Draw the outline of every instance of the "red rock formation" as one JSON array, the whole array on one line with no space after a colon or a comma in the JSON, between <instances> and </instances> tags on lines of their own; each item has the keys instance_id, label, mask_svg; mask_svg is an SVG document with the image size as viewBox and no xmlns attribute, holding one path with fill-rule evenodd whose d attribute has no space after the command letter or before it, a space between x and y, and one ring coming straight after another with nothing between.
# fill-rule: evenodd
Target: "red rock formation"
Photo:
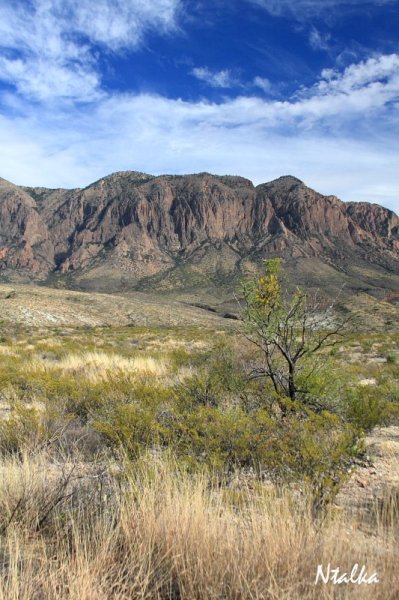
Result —
<instances>
[{"instance_id":1,"label":"red rock formation","mask_svg":"<svg viewBox=\"0 0 399 600\"><path fill-rule=\"evenodd\" d=\"M198 275L218 273L225 278L242 270L242 264L258 263L261 259L271 255L281 255L289 262L313 257L320 261L338 268L338 263L360 260L399 275L399 218L393 213L377 205L345 203L333 196L324 196L310 189L294 177L282 177L272 182L255 187L245 178L229 176L214 176L206 173L184 176L154 176L133 172L122 172L105 177L84 189L68 190L47 190L43 188L19 188L1 179L0 186L1 235L0 264L3 269L28 269L37 276L45 276L51 271L72 275L98 272L100 276L122 277L127 274L130 282L140 282L151 276L173 273L178 266L187 265Z\"/></svg>"}]
</instances>

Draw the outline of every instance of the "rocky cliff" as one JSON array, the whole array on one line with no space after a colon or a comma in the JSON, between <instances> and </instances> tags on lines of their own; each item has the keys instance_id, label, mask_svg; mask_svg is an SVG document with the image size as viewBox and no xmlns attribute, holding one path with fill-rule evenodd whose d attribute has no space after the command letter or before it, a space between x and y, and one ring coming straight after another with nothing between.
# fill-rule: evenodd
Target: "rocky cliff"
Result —
<instances>
[{"instance_id":1,"label":"rocky cliff","mask_svg":"<svg viewBox=\"0 0 399 600\"><path fill-rule=\"evenodd\" d=\"M379 206L365 203L345 203L333 196L323 196L289 175L256 187L247 179L233 176L216 176L205 173L183 176L154 176L133 172L122 172L108 176L83 189L72 190L19 187L0 179L0 275L39 279L64 279L69 285L101 289L150 288L159 290L186 289L201 289L204 285L230 289L244 274L258 271L261 260L269 256L282 256L297 281L316 285L319 279L326 286L336 287L345 281L353 289L373 289L377 294L399 289L399 219L394 213Z\"/></svg>"},{"instance_id":2,"label":"rocky cliff","mask_svg":"<svg viewBox=\"0 0 399 600\"><path fill-rule=\"evenodd\" d=\"M0 178L0 269L12 269L29 271L34 275L40 276L47 273L54 268L54 246L49 234L49 229L39 213L37 205L31 196L20 188Z\"/></svg>"}]
</instances>

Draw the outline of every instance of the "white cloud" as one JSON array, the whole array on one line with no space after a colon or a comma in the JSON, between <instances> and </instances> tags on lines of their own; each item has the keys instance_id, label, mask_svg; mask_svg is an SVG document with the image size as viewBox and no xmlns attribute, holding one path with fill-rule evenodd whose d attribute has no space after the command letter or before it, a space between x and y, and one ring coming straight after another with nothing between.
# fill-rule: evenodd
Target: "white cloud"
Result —
<instances>
[{"instance_id":1,"label":"white cloud","mask_svg":"<svg viewBox=\"0 0 399 600\"><path fill-rule=\"evenodd\" d=\"M367 115L383 109L391 104L399 102L399 54L393 54L376 57L349 66L342 72L334 70L323 70L319 81L312 87L299 90L296 99L290 102L280 103L277 111L280 115L284 112L284 118L291 117L307 125L336 116L339 118L331 122L332 128L338 131L341 124L360 117L365 120ZM278 107L276 102L274 108Z\"/></svg>"},{"instance_id":2,"label":"white cloud","mask_svg":"<svg viewBox=\"0 0 399 600\"><path fill-rule=\"evenodd\" d=\"M15 86L19 93L40 100L55 98L66 98L74 100L91 101L100 95L100 78L96 63L95 45L101 45L110 51L137 48L148 31L155 30L159 33L167 33L177 28L177 19L180 8L180 0L95 0L34 0L29 4L10 3L5 0L0 0L0 79Z\"/></svg>"},{"instance_id":3,"label":"white cloud","mask_svg":"<svg viewBox=\"0 0 399 600\"><path fill-rule=\"evenodd\" d=\"M324 69L321 74L322 81L316 86L322 94L328 94L334 92L349 93L361 89L377 82L381 82L389 91L397 92L398 79L399 73L399 54L391 54L373 57L359 63L348 66L343 73L333 69Z\"/></svg>"},{"instance_id":4,"label":"white cloud","mask_svg":"<svg viewBox=\"0 0 399 600\"><path fill-rule=\"evenodd\" d=\"M101 95L100 88L100 79L98 73L79 61L72 67L62 61L43 61L39 57L35 60L9 59L0 56L0 79L15 84L19 92L26 97L31 97L41 101L53 98L66 98L77 100L91 101L96 99Z\"/></svg>"},{"instance_id":5,"label":"white cloud","mask_svg":"<svg viewBox=\"0 0 399 600\"><path fill-rule=\"evenodd\" d=\"M237 80L234 79L230 70L226 69L218 71L213 71L206 67L197 67L191 70L191 74L198 79L208 84L209 86L217 88L230 88L238 84Z\"/></svg>"},{"instance_id":6,"label":"white cloud","mask_svg":"<svg viewBox=\"0 0 399 600\"><path fill-rule=\"evenodd\" d=\"M204 101L190 102L146 94L102 95L89 105L77 108L64 103L48 111L20 99L15 105L11 114L0 118L0 153L1 175L17 183L53 186L83 186L115 170L132 169L156 173L168 172L177 173L206 171L244 175L259 183L287 173L295 175L324 193L333 193L346 199L376 201L398 210L399 188L397 177L397 165L399 161L399 121L395 104L399 99L399 54L372 58L339 71L324 71L319 81L312 87L300 90L291 100L279 101L257 97L243 96L217 103Z\"/></svg>"},{"instance_id":7,"label":"white cloud","mask_svg":"<svg viewBox=\"0 0 399 600\"><path fill-rule=\"evenodd\" d=\"M386 139L383 144L352 140L345 137L338 139L330 138L317 129L298 136L296 132L286 135L265 129L255 120L248 118L252 109L260 110L262 105L243 100L232 106L208 105L204 103L189 104L152 96L127 96L109 99L100 103L95 111L77 114L72 125L70 115L58 115L57 124L51 119L41 120L34 116L13 120L0 120L1 141L0 150L1 175L19 184L57 186L83 186L113 171L131 169L155 173L189 173L203 171L244 175L258 183L270 180L284 174L292 174L301 178L309 185L326 194L335 194L347 200L365 200L379 202L398 211L397 163L399 156L399 145L395 139ZM239 119L238 115L246 111L246 117Z\"/></svg>"}]
</instances>

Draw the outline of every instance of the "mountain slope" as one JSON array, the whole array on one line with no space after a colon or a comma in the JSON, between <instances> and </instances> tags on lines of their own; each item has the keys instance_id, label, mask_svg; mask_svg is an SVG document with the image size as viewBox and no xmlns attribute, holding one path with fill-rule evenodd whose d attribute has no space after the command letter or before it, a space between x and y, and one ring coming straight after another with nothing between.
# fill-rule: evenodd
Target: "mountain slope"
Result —
<instances>
[{"instance_id":1,"label":"mountain slope","mask_svg":"<svg viewBox=\"0 0 399 600\"><path fill-rule=\"evenodd\" d=\"M309 188L295 177L287 176L256 187L248 179L232 176L216 176L205 173L183 176L155 176L134 172L123 172L110 175L83 189L72 190L36 188L21 188L0 179L1 236L0 241L0 266L4 276L65 281L68 286L99 290L144 289L204 296L208 293L223 300L229 296L245 274L258 272L263 258L281 255L294 282L313 286L320 285L331 295L346 282L349 291L362 290L380 296L399 290L399 218L389 210L365 203L345 203L333 196L324 196Z\"/></svg>"}]
</instances>

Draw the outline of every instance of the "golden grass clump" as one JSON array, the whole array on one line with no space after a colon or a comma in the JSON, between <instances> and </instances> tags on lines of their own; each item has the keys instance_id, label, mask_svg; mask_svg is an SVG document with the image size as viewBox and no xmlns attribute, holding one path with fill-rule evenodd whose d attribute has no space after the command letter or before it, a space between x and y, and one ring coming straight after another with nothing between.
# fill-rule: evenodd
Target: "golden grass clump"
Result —
<instances>
[{"instance_id":1,"label":"golden grass clump","mask_svg":"<svg viewBox=\"0 0 399 600\"><path fill-rule=\"evenodd\" d=\"M12 348L8 346L4 346L0 345L0 355L6 356L10 356L14 357L18 355L17 354Z\"/></svg>"},{"instance_id":2,"label":"golden grass clump","mask_svg":"<svg viewBox=\"0 0 399 600\"><path fill-rule=\"evenodd\" d=\"M140 356L128 358L121 355L102 352L82 352L84 353L69 354L58 360L37 357L31 361L28 367L29 371L57 371L65 375L73 375L81 377L93 383L100 383L113 378L119 375L135 377L136 376L150 376L156 378L162 378L168 374L168 365L166 361L162 359L157 359L150 356Z\"/></svg>"}]
</instances>

